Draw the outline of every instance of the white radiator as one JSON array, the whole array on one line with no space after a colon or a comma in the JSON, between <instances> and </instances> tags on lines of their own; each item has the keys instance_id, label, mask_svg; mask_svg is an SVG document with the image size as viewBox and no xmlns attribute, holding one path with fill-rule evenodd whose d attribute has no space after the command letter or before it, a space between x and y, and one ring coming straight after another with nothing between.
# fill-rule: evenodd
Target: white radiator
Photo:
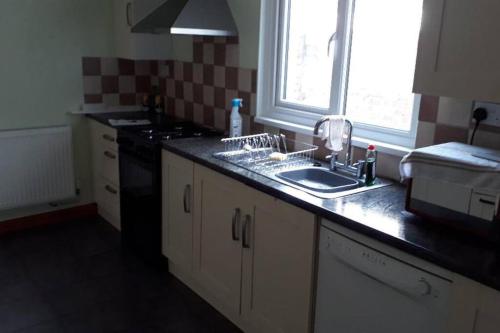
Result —
<instances>
[{"instance_id":1,"label":"white radiator","mask_svg":"<svg viewBox=\"0 0 500 333\"><path fill-rule=\"evenodd\" d=\"M0 131L0 210L8 209L39 204L55 202L70 198L75 196L75 180L72 147L72 138L71 127L67 126L57 127L17 130Z\"/></svg>"}]
</instances>

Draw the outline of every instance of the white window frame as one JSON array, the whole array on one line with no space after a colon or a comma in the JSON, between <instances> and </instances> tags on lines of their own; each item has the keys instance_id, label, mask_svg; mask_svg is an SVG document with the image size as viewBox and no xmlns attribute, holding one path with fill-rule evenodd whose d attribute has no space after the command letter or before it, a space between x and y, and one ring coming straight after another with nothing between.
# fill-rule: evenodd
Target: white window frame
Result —
<instances>
[{"instance_id":1,"label":"white window frame","mask_svg":"<svg viewBox=\"0 0 500 333\"><path fill-rule=\"evenodd\" d=\"M305 134L311 134L315 123L323 116L327 114L341 114L345 112L348 77L348 68L350 53L350 43L344 42L351 39L352 27L352 17L354 13L354 0L339 0L336 41L334 51L334 58L330 107L326 109L307 107L277 100L280 86L280 74L284 66L280 58L281 37L285 35L281 32L282 17L286 14L288 0L261 0L260 40L259 45L259 62L257 100L257 113L255 121L265 125L269 125ZM389 147L386 151L399 155L405 154L410 148L414 148L415 144L420 103L420 95L415 95L410 130L405 131L354 122L353 141L354 145L364 147L370 142Z\"/></svg>"}]
</instances>

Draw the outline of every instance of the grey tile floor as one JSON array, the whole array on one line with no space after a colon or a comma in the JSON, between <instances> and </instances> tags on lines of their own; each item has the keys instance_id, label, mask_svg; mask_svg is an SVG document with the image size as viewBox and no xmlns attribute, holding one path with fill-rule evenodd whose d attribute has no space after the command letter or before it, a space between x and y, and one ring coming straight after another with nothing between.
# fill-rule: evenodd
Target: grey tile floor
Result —
<instances>
[{"instance_id":1,"label":"grey tile floor","mask_svg":"<svg viewBox=\"0 0 500 333\"><path fill-rule=\"evenodd\" d=\"M31 230L0 237L0 333L77 332L93 333L106 332L132 333L165 332L211 332L218 333L241 332L209 305L169 274L152 268L133 255L121 251L120 234L104 221L96 220L78 221Z\"/></svg>"}]
</instances>

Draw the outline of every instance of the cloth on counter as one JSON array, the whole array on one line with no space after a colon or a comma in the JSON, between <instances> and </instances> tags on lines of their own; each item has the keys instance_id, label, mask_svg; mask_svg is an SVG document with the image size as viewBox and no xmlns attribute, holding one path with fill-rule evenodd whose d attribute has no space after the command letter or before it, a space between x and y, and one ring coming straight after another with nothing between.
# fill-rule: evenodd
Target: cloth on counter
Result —
<instances>
[{"instance_id":1,"label":"cloth on counter","mask_svg":"<svg viewBox=\"0 0 500 333\"><path fill-rule=\"evenodd\" d=\"M344 116L337 115L333 116L327 116L322 118L328 120L322 124L320 128L322 131L321 135L321 139L326 141L325 147L330 150L334 152L338 152L342 151L343 147L344 135L346 123L346 119Z\"/></svg>"},{"instance_id":2,"label":"cloth on counter","mask_svg":"<svg viewBox=\"0 0 500 333\"><path fill-rule=\"evenodd\" d=\"M479 190L483 189L494 194L500 193L500 163L491 159L479 157L480 156L500 156L500 151L484 148L477 147L461 143L451 142L438 145L426 147L414 150L403 158L400 164L400 173L403 180L418 177L433 179L455 183Z\"/></svg>"}]
</instances>

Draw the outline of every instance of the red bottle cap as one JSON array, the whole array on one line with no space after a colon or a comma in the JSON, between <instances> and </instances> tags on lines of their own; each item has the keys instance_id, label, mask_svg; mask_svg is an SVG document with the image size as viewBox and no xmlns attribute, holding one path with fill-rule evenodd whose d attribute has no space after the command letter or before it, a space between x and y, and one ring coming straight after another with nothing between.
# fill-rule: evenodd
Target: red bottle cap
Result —
<instances>
[{"instance_id":1,"label":"red bottle cap","mask_svg":"<svg viewBox=\"0 0 500 333\"><path fill-rule=\"evenodd\" d=\"M375 145L371 145L373 144L369 145L367 149L370 150L375 150L376 149Z\"/></svg>"}]
</instances>

